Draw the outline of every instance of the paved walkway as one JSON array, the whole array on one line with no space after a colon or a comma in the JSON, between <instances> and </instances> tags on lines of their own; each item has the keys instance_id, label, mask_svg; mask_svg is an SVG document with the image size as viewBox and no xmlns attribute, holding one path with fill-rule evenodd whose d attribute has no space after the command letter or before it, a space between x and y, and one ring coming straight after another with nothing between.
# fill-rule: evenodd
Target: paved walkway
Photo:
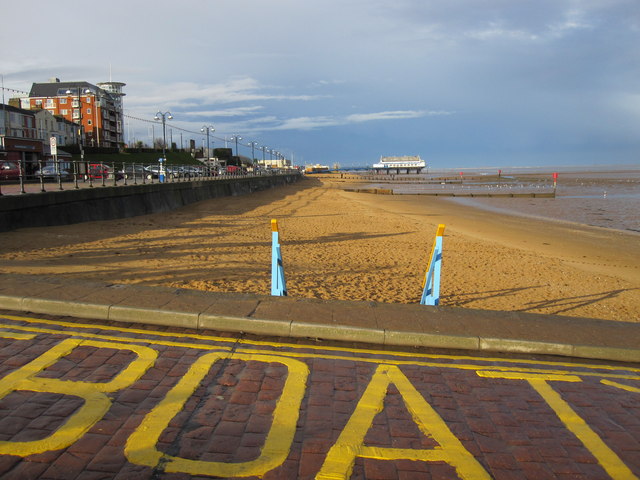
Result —
<instances>
[{"instance_id":1,"label":"paved walkway","mask_svg":"<svg viewBox=\"0 0 640 480\"><path fill-rule=\"evenodd\" d=\"M211 332L120 323L0 312L0 477L4 480L44 479L53 480L175 480L218 478L351 480L480 479L631 479L640 477L640 369L638 364L577 361L466 353L336 346L329 342L290 342ZM238 298L236 306L256 310L255 300Z\"/></svg>"},{"instance_id":2,"label":"paved walkway","mask_svg":"<svg viewBox=\"0 0 640 480\"><path fill-rule=\"evenodd\" d=\"M496 352L533 353L640 363L640 324L512 312L499 312L454 308L360 302L334 301L228 293L203 292L190 290L63 280L55 277L3 274L0 278L0 309L105 320L191 328L195 330L212 330L296 338L315 338L390 346L412 346Z\"/></svg>"}]
</instances>

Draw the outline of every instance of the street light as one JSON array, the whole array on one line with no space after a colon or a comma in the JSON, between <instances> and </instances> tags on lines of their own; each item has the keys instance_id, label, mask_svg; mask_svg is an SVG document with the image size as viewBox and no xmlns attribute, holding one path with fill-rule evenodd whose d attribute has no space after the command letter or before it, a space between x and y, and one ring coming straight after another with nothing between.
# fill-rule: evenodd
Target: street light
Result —
<instances>
[{"instance_id":1,"label":"street light","mask_svg":"<svg viewBox=\"0 0 640 480\"><path fill-rule=\"evenodd\" d=\"M207 140L207 156L206 160L207 164L210 158L209 147L209 136L211 131L211 133L215 132L215 128L212 126L206 126L206 125L201 128L201 132L206 132Z\"/></svg>"},{"instance_id":2,"label":"street light","mask_svg":"<svg viewBox=\"0 0 640 480\"><path fill-rule=\"evenodd\" d=\"M83 147L84 143L83 122L82 111L81 88L79 85L76 89L77 93L78 104L79 118L79 144L81 164L85 170L85 174L89 176L90 186L92 186L91 177L88 167L84 162L84 151ZM77 170L75 162L74 164L74 178L77 182ZM66 95L72 95L72 89L70 88L66 90ZM84 93L90 93L91 91L87 88ZM73 120L73 113L72 118Z\"/></svg>"},{"instance_id":3,"label":"street light","mask_svg":"<svg viewBox=\"0 0 640 480\"><path fill-rule=\"evenodd\" d=\"M159 110L154 118L156 121L161 120L162 120L163 132L163 158L166 162L166 151L165 153L166 145L166 120L170 120L173 118L170 112L161 112Z\"/></svg>"},{"instance_id":4,"label":"street light","mask_svg":"<svg viewBox=\"0 0 640 480\"><path fill-rule=\"evenodd\" d=\"M239 160L238 145L238 141L243 139L241 138L243 137L237 136L239 135L235 135L231 137L230 140L235 140L236 148L236 155L238 158Z\"/></svg>"},{"instance_id":5,"label":"street light","mask_svg":"<svg viewBox=\"0 0 640 480\"><path fill-rule=\"evenodd\" d=\"M265 165L265 151L267 151L269 147L267 146L263 146L261 147L263 159L263 165Z\"/></svg>"},{"instance_id":6,"label":"street light","mask_svg":"<svg viewBox=\"0 0 640 480\"><path fill-rule=\"evenodd\" d=\"M252 150L252 154L251 163L253 164L255 161L255 155L254 151L255 147L259 144L258 143L254 141L249 143L250 147L251 145Z\"/></svg>"},{"instance_id":7,"label":"street light","mask_svg":"<svg viewBox=\"0 0 640 480\"><path fill-rule=\"evenodd\" d=\"M81 93L91 93L91 90L87 89L83 92L79 85L76 90L77 94L78 107L79 115L79 144L81 148L81 152L84 144L83 135L83 123L82 106ZM72 95L73 93L72 89L67 89L66 92L67 95Z\"/></svg>"}]
</instances>

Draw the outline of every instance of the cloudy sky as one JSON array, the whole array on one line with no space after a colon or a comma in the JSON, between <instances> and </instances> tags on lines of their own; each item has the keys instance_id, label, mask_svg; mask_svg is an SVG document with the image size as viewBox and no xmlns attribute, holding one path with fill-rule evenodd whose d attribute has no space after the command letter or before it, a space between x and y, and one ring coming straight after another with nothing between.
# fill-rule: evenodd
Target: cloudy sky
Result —
<instances>
[{"instance_id":1,"label":"cloudy sky","mask_svg":"<svg viewBox=\"0 0 640 480\"><path fill-rule=\"evenodd\" d=\"M57 77L64 81L120 81L126 83L125 111L129 138L147 142L161 130L150 123L157 111L170 111L173 142L194 138L202 145L201 126L214 125L215 146L223 146L226 138L239 133L243 144L254 141L278 150L298 164L370 165L383 155L419 155L436 168L482 166L612 164L640 162L640 2L636 0L184 0L178 2L125 0L94 2L28 0L2 3L0 71L6 89L29 91L31 84ZM250 156L251 148L240 146L240 154Z\"/></svg>"}]
</instances>

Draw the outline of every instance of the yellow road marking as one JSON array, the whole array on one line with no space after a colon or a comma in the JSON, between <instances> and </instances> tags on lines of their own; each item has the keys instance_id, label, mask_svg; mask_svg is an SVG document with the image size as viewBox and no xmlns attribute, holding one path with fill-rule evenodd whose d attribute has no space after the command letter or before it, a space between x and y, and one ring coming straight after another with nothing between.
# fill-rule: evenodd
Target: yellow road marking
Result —
<instances>
[{"instance_id":1,"label":"yellow road marking","mask_svg":"<svg viewBox=\"0 0 640 480\"><path fill-rule=\"evenodd\" d=\"M613 386L617 388L631 392L638 393L640 393L640 388L634 387L616 382L615 382L608 380L604 379L600 382L606 385Z\"/></svg>"},{"instance_id":2,"label":"yellow road marking","mask_svg":"<svg viewBox=\"0 0 640 480\"><path fill-rule=\"evenodd\" d=\"M602 467L613 479L626 480L638 478L575 411L571 407L547 382L552 381L580 381L580 379L570 376L554 376L527 374L520 375L489 371L480 371L476 373L482 377L516 379L527 381L540 395L553 410L561 421L584 445L594 456Z\"/></svg>"},{"instance_id":3,"label":"yellow road marking","mask_svg":"<svg viewBox=\"0 0 640 480\"><path fill-rule=\"evenodd\" d=\"M606 373L587 370L601 370L608 366L596 365L584 365L544 362L523 361L522 363L531 364L555 365L559 367L583 367L588 371L565 371L557 369L516 367L508 366L488 366L480 364L453 364L434 362L390 359L386 358L373 358L300 352L261 350L238 347L236 351L246 353L253 353L269 355L276 354L283 357L300 358L312 358L358 362L377 364L408 365L427 367L475 371L490 368L494 370L535 373L554 373L560 375L576 375L634 380L638 379L638 375ZM84 337L110 341L121 342L125 340L134 343L155 344L167 346L214 351L222 350L230 351L233 347L165 341L146 338L142 339L133 337L118 337L73 331L64 331L34 327L14 326L7 324L0 324L0 327L51 334ZM130 332L126 329L122 333L132 333L151 334L146 330ZM610 367L610 369L635 371L631 368ZM395 356L395 352L384 352L389 356ZM490 359L495 362L502 362L502 359ZM479 360L472 357L458 357L461 358ZM449 356L442 356L447 360L453 358ZM278 343L274 345L282 346L287 345ZM360 350L360 354L368 351ZM441 358L436 356L432 358Z\"/></svg>"},{"instance_id":4,"label":"yellow road marking","mask_svg":"<svg viewBox=\"0 0 640 480\"><path fill-rule=\"evenodd\" d=\"M0 379L0 400L13 391L29 391L76 396L84 400L84 404L68 418L66 422L50 435L44 439L32 441L0 441L0 454L25 456L68 447L76 441L104 416L111 405L111 400L104 394L122 389L136 382L156 360L158 352L148 347L75 339L65 339L32 361ZM101 348L132 350L138 356L115 377L108 382L100 383L66 380L38 377L39 373L79 346L89 346Z\"/></svg>"},{"instance_id":5,"label":"yellow road marking","mask_svg":"<svg viewBox=\"0 0 640 480\"><path fill-rule=\"evenodd\" d=\"M154 467L162 464L165 472L179 472L194 475L209 475L223 477L261 476L283 463L288 456L295 432L301 403L306 389L306 381L309 371L305 364L296 360L266 355L224 354L226 353L207 353L196 361L178 383L150 413L146 415L139 427L128 438L125 448L125 454L132 463ZM161 453L155 448L158 439L173 417L179 413L188 399L194 392L215 362L222 358L228 358L267 363L276 362L285 365L288 369L288 374L281 394L274 409L272 423L259 457L255 460L238 463L192 460Z\"/></svg>"},{"instance_id":6,"label":"yellow road marking","mask_svg":"<svg viewBox=\"0 0 640 480\"><path fill-rule=\"evenodd\" d=\"M440 461L451 465L462 479L490 479L491 477L449 429L444 421L415 388L398 367L391 365L380 365L374 374L350 418L336 442L330 449L320 470L315 479L320 480L350 479L356 457L384 460L395 460L404 459L431 462ZM398 390L413 419L423 434L434 439L439 445L430 449L408 449L372 447L364 445L364 440L373 423L375 417L382 409L389 384L394 384Z\"/></svg>"},{"instance_id":7,"label":"yellow road marking","mask_svg":"<svg viewBox=\"0 0 640 480\"><path fill-rule=\"evenodd\" d=\"M126 442L125 453L131 462L152 467L161 466L166 472L180 472L194 475L237 476L260 476L282 464L289 454L309 371L307 365L298 359L325 359L374 364L377 368L336 443L331 447L317 478L322 479L348 478L357 457L385 460L402 459L426 461L442 461L454 467L461 478L489 478L487 473L452 433L445 423L400 370L399 365L474 371L481 377L525 380L539 393L569 430L584 443L608 474L615 478L636 478L621 460L547 382L554 381L579 382L584 375L637 381L636 369L617 366L579 364L501 359L482 359L444 355L412 355L408 353L332 347L303 346L215 337L69 323L66 330L0 323L0 327L31 333L0 332L0 337L32 341L38 333L82 338L67 338L27 364L0 379L0 399L13 391L22 390L77 396L85 402L65 423L45 439L25 442L0 442L0 453L23 456L67 447L83 436L110 409L111 401L105 394L126 388L139 379L156 360L158 352L139 343L212 351L197 358L188 371L142 422ZM288 375L273 414L272 425L258 458L249 462L235 463L201 461L172 456L156 450L156 442L171 420L180 411L216 361L222 358L232 358L247 361L276 362L287 366ZM382 410L387 389L391 382L395 385L414 421L423 433L437 441L438 446L431 449L401 449L366 446L364 440L376 414ZM131 350L138 356L108 382L100 383L42 378L37 374L79 346ZM233 347L154 339L158 336L236 343L236 352L228 352ZM74 330L73 327L99 329L131 335L144 335L148 338L112 336ZM452 363L403 359L407 356L443 360L475 360L478 364ZM300 349L375 355L399 358L380 358L308 352ZM640 392L640 389L602 378L601 383L632 392ZM488 361L525 365L549 365L557 368L540 368L481 364ZM58 325L58 322L3 316L31 323ZM247 347L251 345L289 348L294 351L274 351ZM613 373L609 370L629 371L629 374ZM562 367L585 370L561 370Z\"/></svg>"},{"instance_id":8,"label":"yellow road marking","mask_svg":"<svg viewBox=\"0 0 640 480\"><path fill-rule=\"evenodd\" d=\"M37 336L34 334L25 334L10 332L0 332L0 338L12 339L17 340L30 340L35 338Z\"/></svg>"},{"instance_id":9,"label":"yellow road marking","mask_svg":"<svg viewBox=\"0 0 640 480\"><path fill-rule=\"evenodd\" d=\"M231 347L215 345L198 344L157 340L150 341L148 338L122 337L88 333L84 332L49 329L34 327L16 326L0 323L0 327L9 328L33 332L49 334L96 339L119 342L125 340L134 343L152 344L193 349L195 348L205 350L217 350L230 351Z\"/></svg>"},{"instance_id":10,"label":"yellow road marking","mask_svg":"<svg viewBox=\"0 0 640 480\"><path fill-rule=\"evenodd\" d=\"M606 370L621 370L621 367L606 365L590 366L568 362L544 361L546 360L532 361L515 359L487 357L481 360L470 355L449 355L416 353L356 348L292 344L225 337L153 331L126 327L117 327L102 325L81 324L77 323L8 315L1 315L0 319L4 318L17 321L22 321L30 323L40 323L71 328L99 329L104 330L164 337L185 338L242 345L267 346L273 348L287 348L293 350L311 350L332 351L400 357L458 360L472 360L476 361L526 364L549 365L568 367L576 367ZM640 373L640 368L624 367L623 370ZM14 327L6 325L10 328Z\"/></svg>"}]
</instances>

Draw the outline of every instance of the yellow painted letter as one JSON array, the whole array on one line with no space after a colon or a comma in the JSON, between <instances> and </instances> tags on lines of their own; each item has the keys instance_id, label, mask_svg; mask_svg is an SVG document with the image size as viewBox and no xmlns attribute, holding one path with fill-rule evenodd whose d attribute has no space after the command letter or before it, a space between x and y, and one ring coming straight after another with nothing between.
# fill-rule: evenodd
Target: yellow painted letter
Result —
<instances>
[{"instance_id":1,"label":"yellow painted letter","mask_svg":"<svg viewBox=\"0 0 640 480\"><path fill-rule=\"evenodd\" d=\"M65 423L49 436L41 440L17 442L0 441L0 454L23 456L64 448L75 442L97 422L101 419L111 405L111 401L104 392L112 392L125 388L140 378L156 359L157 353L148 347L79 339L66 339L21 368L9 374L0 380L0 400L13 391L29 391L76 396L83 399L84 403ZM139 356L109 382L99 383L55 379L38 377L39 373L79 346L90 346L100 348L131 350Z\"/></svg>"},{"instance_id":2,"label":"yellow painted letter","mask_svg":"<svg viewBox=\"0 0 640 480\"><path fill-rule=\"evenodd\" d=\"M443 461L455 468L459 476L464 479L491 479L488 474L448 428L442 419L415 388L398 367L390 365L380 365L376 371L350 419L336 442L329 451L322 468L315 478L321 480L333 480L350 478L356 457L386 460L405 459L420 461ZM382 411L387 389L391 382L395 385L402 397L406 406L422 433L436 440L440 445L432 449L405 449L370 447L363 444L365 436L371 427L376 414Z\"/></svg>"},{"instance_id":3,"label":"yellow painted letter","mask_svg":"<svg viewBox=\"0 0 640 480\"><path fill-rule=\"evenodd\" d=\"M477 371L478 375L483 377L517 379L526 380L540 395L554 411L563 424L589 449L604 470L614 479L633 479L637 478L615 453L611 450L593 430L547 382L552 381L581 382L580 378L572 375L551 375L486 371Z\"/></svg>"},{"instance_id":4,"label":"yellow painted letter","mask_svg":"<svg viewBox=\"0 0 640 480\"><path fill-rule=\"evenodd\" d=\"M207 475L223 477L260 476L282 464L288 455L294 435L300 407L305 390L308 373L308 367L298 360L268 355L232 354L230 358L268 363L275 362L285 365L288 369L288 375L281 395L273 413L272 426L267 436L259 458L248 462L232 463L192 460L165 454L157 450L156 444L160 436L173 417L177 415L216 361L229 355L227 352L215 352L204 355L196 360L189 370L156 407L145 417L140 425L128 439L125 448L125 454L132 463L154 467L162 463L166 472L179 472L194 475Z\"/></svg>"}]
</instances>

